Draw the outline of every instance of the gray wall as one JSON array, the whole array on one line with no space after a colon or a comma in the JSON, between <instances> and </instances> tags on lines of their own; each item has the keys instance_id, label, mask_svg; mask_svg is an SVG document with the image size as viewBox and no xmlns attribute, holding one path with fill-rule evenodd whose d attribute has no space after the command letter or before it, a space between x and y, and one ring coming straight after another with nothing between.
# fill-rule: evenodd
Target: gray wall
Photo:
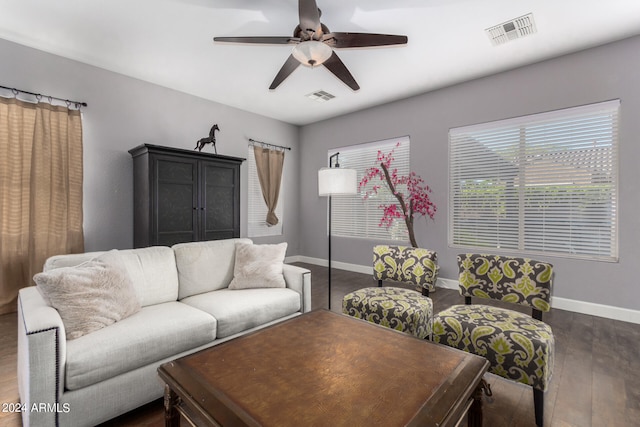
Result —
<instances>
[{"instance_id":1,"label":"gray wall","mask_svg":"<svg viewBox=\"0 0 640 427\"><path fill-rule=\"evenodd\" d=\"M285 202L284 209L283 236L253 239L261 243L285 241L289 243L287 255L298 254L298 234L299 154L299 127L185 94L0 39L0 85L86 102L89 106L83 109L84 174L84 215L85 247L87 251L133 247L133 221L132 160L128 152L130 148L145 143L193 149L197 140L207 135L212 124L217 123L222 130L216 134L218 153L246 159L248 138L292 147L292 151L287 151L283 175L282 192ZM241 171L242 196L241 203L241 234L247 236L247 167L244 161ZM213 152L212 148L208 147L204 151Z\"/></svg>"},{"instance_id":2,"label":"gray wall","mask_svg":"<svg viewBox=\"0 0 640 427\"><path fill-rule=\"evenodd\" d=\"M285 199L284 237L254 239L258 242L288 241L288 254L327 259L326 199L317 196L317 170L325 165L327 149L410 134L412 145L412 170L420 174L433 189L433 199L439 208L435 220L416 224L418 242L439 252L442 278L456 278L455 256L459 250L447 248L447 134L448 128L619 98L622 102L620 140L620 261L616 263L591 262L548 257L556 266L555 296L576 300L639 310L634 271L638 256L640 195L637 189L640 173L635 163L640 151L636 138L640 133L640 36L616 43L443 89L412 98L299 128L291 125L184 94L9 42L0 39L0 57L5 58L0 65L0 84L88 102L89 106L84 109L85 211L85 241L87 250L132 247L132 179L131 160L127 150L143 142L192 149L197 139L205 135L213 123L219 123L218 144L220 154L247 157L247 137L293 147L287 154L283 183ZM333 238L333 261L369 266L371 261L371 247L377 240ZM242 169L242 235L246 234L246 164Z\"/></svg>"},{"instance_id":3,"label":"gray wall","mask_svg":"<svg viewBox=\"0 0 640 427\"><path fill-rule=\"evenodd\" d=\"M637 164L640 157L640 54L640 36L630 39L450 87L404 100L305 126L301 130L302 151L301 166L301 207L302 227L300 231L301 255L325 259L327 250L326 225L326 200L317 196L317 169L325 166L327 149L406 135L411 137L411 169L423 177L433 190L432 197L438 208L435 220L415 225L418 243L438 252L442 278L457 279L456 255L460 250L447 247L448 149L448 132L449 128L598 102L617 98L621 99L619 187L619 242L619 263L581 261L555 257L544 257L556 266L554 296L637 310L640 306L637 288L637 264L640 257L640 229L638 215L640 208L640 170ZM371 265L371 246L378 242L365 239L333 238L332 260L359 265Z\"/></svg>"}]
</instances>

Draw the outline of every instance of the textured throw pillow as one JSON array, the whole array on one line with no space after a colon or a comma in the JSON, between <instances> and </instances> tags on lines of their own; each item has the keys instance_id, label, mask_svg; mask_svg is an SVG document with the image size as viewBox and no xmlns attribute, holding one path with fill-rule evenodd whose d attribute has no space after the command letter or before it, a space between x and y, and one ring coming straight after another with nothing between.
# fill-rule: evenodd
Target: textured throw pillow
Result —
<instances>
[{"instance_id":1,"label":"textured throw pillow","mask_svg":"<svg viewBox=\"0 0 640 427\"><path fill-rule=\"evenodd\" d=\"M258 245L253 244L237 243L235 253L234 277L229 285L229 289L268 288L284 288L286 285L283 275L283 264L287 247L287 243Z\"/></svg>"},{"instance_id":2,"label":"textured throw pillow","mask_svg":"<svg viewBox=\"0 0 640 427\"><path fill-rule=\"evenodd\" d=\"M75 339L121 320L140 310L140 306L130 278L117 250L112 250L93 259L73 267L63 267L36 274L34 280L41 294L59 312L65 327L67 340Z\"/></svg>"}]
</instances>

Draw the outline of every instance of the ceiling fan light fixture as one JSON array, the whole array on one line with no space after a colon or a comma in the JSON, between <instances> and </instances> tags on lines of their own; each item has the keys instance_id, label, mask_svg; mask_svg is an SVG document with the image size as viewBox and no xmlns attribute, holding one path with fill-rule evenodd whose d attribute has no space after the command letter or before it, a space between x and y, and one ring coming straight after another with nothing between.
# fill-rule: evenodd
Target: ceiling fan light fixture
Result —
<instances>
[{"instance_id":1,"label":"ceiling fan light fixture","mask_svg":"<svg viewBox=\"0 0 640 427\"><path fill-rule=\"evenodd\" d=\"M322 64L332 56L333 52L332 48L323 42L312 40L299 43L295 46L292 53L295 58L302 64L310 67L314 67Z\"/></svg>"}]
</instances>

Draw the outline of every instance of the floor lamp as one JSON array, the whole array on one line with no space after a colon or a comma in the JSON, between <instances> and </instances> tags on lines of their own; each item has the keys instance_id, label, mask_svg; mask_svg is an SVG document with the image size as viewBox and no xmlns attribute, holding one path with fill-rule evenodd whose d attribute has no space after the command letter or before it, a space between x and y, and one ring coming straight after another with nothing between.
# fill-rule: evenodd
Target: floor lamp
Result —
<instances>
[{"instance_id":1,"label":"floor lamp","mask_svg":"<svg viewBox=\"0 0 640 427\"><path fill-rule=\"evenodd\" d=\"M353 169L348 169L340 168L338 157L339 153L335 153L329 157L329 167L318 170L318 190L319 196L328 196L328 295L328 308L331 309L331 212L331 196L336 195L357 194L357 171ZM335 165L332 164L335 157Z\"/></svg>"}]
</instances>

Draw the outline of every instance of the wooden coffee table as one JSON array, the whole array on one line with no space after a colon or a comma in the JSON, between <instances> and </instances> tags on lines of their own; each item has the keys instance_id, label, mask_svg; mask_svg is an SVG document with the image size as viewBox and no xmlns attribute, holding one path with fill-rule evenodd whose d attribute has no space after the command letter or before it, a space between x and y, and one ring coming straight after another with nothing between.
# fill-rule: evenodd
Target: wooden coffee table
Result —
<instances>
[{"instance_id":1,"label":"wooden coffee table","mask_svg":"<svg viewBox=\"0 0 640 427\"><path fill-rule=\"evenodd\" d=\"M357 319L324 310L316 310L162 365L157 371L165 383L165 413L167 426L179 426L181 415L193 425L232 426L349 426L457 426L472 405L468 420L470 426L481 426L482 416L479 385L489 363L483 358L414 337Z\"/></svg>"}]
</instances>

